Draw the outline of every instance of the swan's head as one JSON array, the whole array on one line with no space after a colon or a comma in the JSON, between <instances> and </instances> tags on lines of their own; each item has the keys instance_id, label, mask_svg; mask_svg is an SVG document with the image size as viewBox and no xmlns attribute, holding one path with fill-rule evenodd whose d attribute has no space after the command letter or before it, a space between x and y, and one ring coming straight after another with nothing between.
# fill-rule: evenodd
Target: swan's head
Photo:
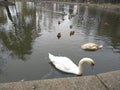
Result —
<instances>
[{"instance_id":1,"label":"swan's head","mask_svg":"<svg viewBox=\"0 0 120 90\"><path fill-rule=\"evenodd\" d=\"M90 64L92 69L93 69L93 68L95 64L94 60L90 58L84 58L82 59L81 59L80 63L82 64L86 62L86 63Z\"/></svg>"}]
</instances>

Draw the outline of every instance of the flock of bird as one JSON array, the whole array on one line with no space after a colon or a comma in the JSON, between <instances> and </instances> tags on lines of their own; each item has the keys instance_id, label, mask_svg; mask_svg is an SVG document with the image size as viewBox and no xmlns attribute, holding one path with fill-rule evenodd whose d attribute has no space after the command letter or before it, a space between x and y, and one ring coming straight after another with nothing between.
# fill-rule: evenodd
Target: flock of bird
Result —
<instances>
[{"instance_id":1,"label":"flock of bird","mask_svg":"<svg viewBox=\"0 0 120 90\"><path fill-rule=\"evenodd\" d=\"M74 17L76 15L74 14L70 14L69 16L68 14L68 19L70 19ZM62 21L66 20L64 18L65 15L66 17L67 13L63 12L62 16L63 14L62 19ZM75 34L75 31L70 31L69 35L71 36ZM61 33L60 31L57 35L57 38L60 39L61 37ZM62 24L61 23L61 21L58 21L58 25ZM72 29L73 27L74 26L70 25L69 28Z\"/></svg>"},{"instance_id":2,"label":"flock of bird","mask_svg":"<svg viewBox=\"0 0 120 90\"><path fill-rule=\"evenodd\" d=\"M95 64L94 60L90 58L84 58L79 61L78 66L75 64L74 63L72 60L67 57L63 56L57 56L51 54L51 53L47 53L49 54L49 58L51 62L55 67L56 68L64 72L69 73L70 73L78 75L82 75L83 70L82 67L83 64L86 63L90 64L92 69L93 69L93 68ZM81 49L90 51L94 51L99 49L103 47L102 45L99 45L95 43L88 43L83 45L82 44ZM75 31L70 31L70 36L74 35ZM58 40L61 36L61 33L59 33L57 34ZM72 27L74 26L70 25L70 29L74 28ZM59 22L58 20L58 24L61 24L60 20ZM70 19L72 17L69 16L68 18ZM64 14L65 15L66 15L65 11Z\"/></svg>"}]
</instances>

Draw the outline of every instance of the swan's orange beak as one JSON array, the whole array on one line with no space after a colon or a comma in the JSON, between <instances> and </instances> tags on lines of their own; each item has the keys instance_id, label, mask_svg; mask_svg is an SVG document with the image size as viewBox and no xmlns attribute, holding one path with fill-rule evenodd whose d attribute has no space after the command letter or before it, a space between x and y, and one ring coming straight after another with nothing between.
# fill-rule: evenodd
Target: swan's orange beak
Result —
<instances>
[{"instance_id":1,"label":"swan's orange beak","mask_svg":"<svg viewBox=\"0 0 120 90\"><path fill-rule=\"evenodd\" d=\"M92 71L94 69L94 65L96 64L92 63L91 64Z\"/></svg>"}]
</instances>

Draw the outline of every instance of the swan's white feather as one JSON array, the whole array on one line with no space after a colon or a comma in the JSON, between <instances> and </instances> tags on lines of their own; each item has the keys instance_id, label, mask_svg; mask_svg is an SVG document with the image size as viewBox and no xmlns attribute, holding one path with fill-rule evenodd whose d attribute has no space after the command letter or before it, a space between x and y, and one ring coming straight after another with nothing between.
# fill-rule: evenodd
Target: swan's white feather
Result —
<instances>
[{"instance_id":1,"label":"swan's white feather","mask_svg":"<svg viewBox=\"0 0 120 90\"><path fill-rule=\"evenodd\" d=\"M99 45L95 43L87 43L81 46L81 48L85 50L97 50L103 47L102 45Z\"/></svg>"},{"instance_id":2,"label":"swan's white feather","mask_svg":"<svg viewBox=\"0 0 120 90\"><path fill-rule=\"evenodd\" d=\"M78 66L73 63L72 60L68 59L70 58L59 56L55 56L49 53L49 57L50 61L54 64L56 68L64 72L76 74L79 74L79 70Z\"/></svg>"}]
</instances>

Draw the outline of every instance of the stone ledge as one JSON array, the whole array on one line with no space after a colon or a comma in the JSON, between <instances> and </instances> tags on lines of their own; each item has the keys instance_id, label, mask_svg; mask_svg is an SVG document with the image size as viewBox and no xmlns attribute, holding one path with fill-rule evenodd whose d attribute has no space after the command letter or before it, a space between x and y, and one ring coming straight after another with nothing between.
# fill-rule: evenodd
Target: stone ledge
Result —
<instances>
[{"instance_id":1,"label":"stone ledge","mask_svg":"<svg viewBox=\"0 0 120 90\"><path fill-rule=\"evenodd\" d=\"M40 80L28 81L18 82L2 83L0 85L0 90L120 90L120 70L117 71L109 72L96 75L92 76L88 76L74 77L66 78L52 79Z\"/></svg>"},{"instance_id":2,"label":"stone ledge","mask_svg":"<svg viewBox=\"0 0 120 90\"><path fill-rule=\"evenodd\" d=\"M100 79L100 81L101 79L103 83L104 81L104 83L109 89L110 90L120 90L120 69L119 71L115 71L106 73L99 74L97 75Z\"/></svg>"}]
</instances>

